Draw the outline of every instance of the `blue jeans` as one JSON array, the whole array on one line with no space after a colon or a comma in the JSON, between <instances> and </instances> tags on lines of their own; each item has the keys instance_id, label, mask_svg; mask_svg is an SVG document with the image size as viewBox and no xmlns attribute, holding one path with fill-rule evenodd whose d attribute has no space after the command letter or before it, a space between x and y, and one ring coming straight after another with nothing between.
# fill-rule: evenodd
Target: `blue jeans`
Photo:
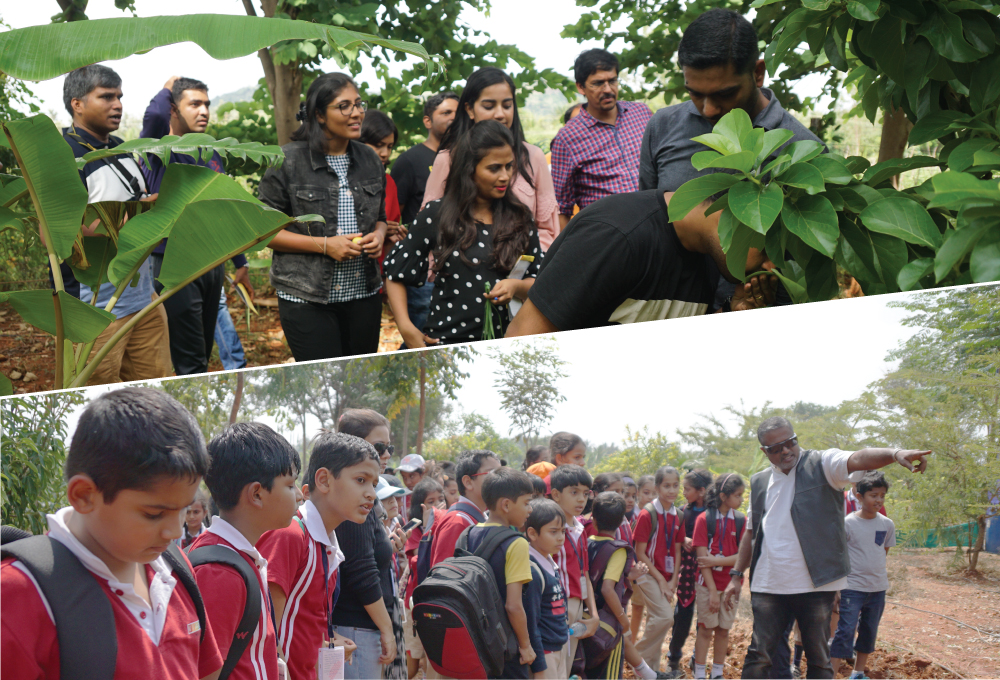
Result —
<instances>
[{"instance_id":1,"label":"blue jeans","mask_svg":"<svg viewBox=\"0 0 1000 680\"><path fill-rule=\"evenodd\" d=\"M874 652L878 628L885 604L885 591L873 592L864 592L846 589L841 591L840 616L838 627L830 651L831 657L840 659L853 658L852 650L861 653L869 653ZM855 632L857 637L855 642Z\"/></svg>"},{"instance_id":2,"label":"blue jeans","mask_svg":"<svg viewBox=\"0 0 1000 680\"><path fill-rule=\"evenodd\" d=\"M247 363L242 345L227 307L225 294L223 293L220 303L214 337L224 369L228 370L246 367Z\"/></svg>"},{"instance_id":3,"label":"blue jeans","mask_svg":"<svg viewBox=\"0 0 1000 680\"><path fill-rule=\"evenodd\" d=\"M382 667L379 663L379 657L381 653L381 639L379 630L344 626L334 626L334 631L340 635L352 640L358 647L352 654L352 660L351 664L345 664L344 675L345 680L377 680L382 677Z\"/></svg>"},{"instance_id":4,"label":"blue jeans","mask_svg":"<svg viewBox=\"0 0 1000 680\"><path fill-rule=\"evenodd\" d=\"M425 325L428 318L434 286L434 282L427 282L422 286L418 287L414 286L406 286L407 298L407 309L409 317L411 321L417 329L423 331Z\"/></svg>"}]
</instances>

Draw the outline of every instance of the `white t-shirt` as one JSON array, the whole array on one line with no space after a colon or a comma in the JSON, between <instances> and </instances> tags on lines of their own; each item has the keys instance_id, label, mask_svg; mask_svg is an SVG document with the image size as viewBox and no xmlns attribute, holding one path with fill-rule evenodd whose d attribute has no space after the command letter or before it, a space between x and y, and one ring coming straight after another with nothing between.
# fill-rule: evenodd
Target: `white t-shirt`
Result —
<instances>
[{"instance_id":1,"label":"white t-shirt","mask_svg":"<svg viewBox=\"0 0 1000 680\"><path fill-rule=\"evenodd\" d=\"M766 496L766 510L763 521L764 537L759 557L753 573L751 592L778 594L793 594L826 591L838 591L847 587L847 578L842 578L817 588L813 585L790 512L795 493L796 468L785 475L778 467L771 465L772 473ZM847 462L853 452L836 449L829 449L821 452L823 470L830 486L839 491L849 482ZM747 530L751 530L753 520L752 503L747 512Z\"/></svg>"},{"instance_id":2,"label":"white t-shirt","mask_svg":"<svg viewBox=\"0 0 1000 680\"><path fill-rule=\"evenodd\" d=\"M863 592L878 592L887 590L889 586L886 563L887 554L885 549L896 545L894 522L887 517L877 513L874 519L869 520L862 517L860 511L852 513L845 518L845 526L851 567L847 588Z\"/></svg>"}]
</instances>

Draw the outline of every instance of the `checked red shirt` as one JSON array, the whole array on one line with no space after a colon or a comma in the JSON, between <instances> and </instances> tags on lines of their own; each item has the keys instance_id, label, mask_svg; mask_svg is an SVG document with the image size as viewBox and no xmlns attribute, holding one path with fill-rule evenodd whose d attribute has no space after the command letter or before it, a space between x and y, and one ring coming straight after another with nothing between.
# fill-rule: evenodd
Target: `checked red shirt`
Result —
<instances>
[{"instance_id":1,"label":"checked red shirt","mask_svg":"<svg viewBox=\"0 0 1000 680\"><path fill-rule=\"evenodd\" d=\"M639 187L639 163L642 138L648 122L653 114L644 103L619 101L618 116L615 126L598 121L584 109L558 132L551 145L551 170L560 214L572 216L574 204L582 208L598 200L613 194L635 192Z\"/></svg>"}]
</instances>

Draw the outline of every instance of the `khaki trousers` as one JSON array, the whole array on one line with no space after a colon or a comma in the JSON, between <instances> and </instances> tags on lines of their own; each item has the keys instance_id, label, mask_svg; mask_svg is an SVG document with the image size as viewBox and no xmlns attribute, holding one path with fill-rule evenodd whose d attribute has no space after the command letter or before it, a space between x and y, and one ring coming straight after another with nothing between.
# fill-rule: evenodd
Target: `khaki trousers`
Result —
<instances>
[{"instance_id":1,"label":"khaki trousers","mask_svg":"<svg viewBox=\"0 0 1000 680\"><path fill-rule=\"evenodd\" d=\"M659 671L663 644L667 634L672 626L674 613L672 604L662 593L655 579L650 574L645 574L636 581L636 585L642 589L645 602L646 621L642 638L635 645L636 650L654 671Z\"/></svg>"},{"instance_id":2,"label":"khaki trousers","mask_svg":"<svg viewBox=\"0 0 1000 680\"><path fill-rule=\"evenodd\" d=\"M88 385L95 385L166 377L172 374L166 310L160 304L149 313L116 344L100 363L88 381ZM90 356L91 359L117 331L136 315L132 314L118 319L111 324L98 336Z\"/></svg>"}]
</instances>

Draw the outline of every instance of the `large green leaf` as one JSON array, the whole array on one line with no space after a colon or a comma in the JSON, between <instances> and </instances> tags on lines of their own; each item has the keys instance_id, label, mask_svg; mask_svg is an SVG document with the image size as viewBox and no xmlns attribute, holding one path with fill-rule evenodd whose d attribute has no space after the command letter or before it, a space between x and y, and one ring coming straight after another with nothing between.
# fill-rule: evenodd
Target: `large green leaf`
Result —
<instances>
[{"instance_id":1,"label":"large green leaf","mask_svg":"<svg viewBox=\"0 0 1000 680\"><path fill-rule=\"evenodd\" d=\"M712 151L698 152L692 156L692 164L697 170L710 169L731 169L740 171L747 174L755 167L755 154L750 151L742 151L729 155L722 155Z\"/></svg>"},{"instance_id":2,"label":"large green leaf","mask_svg":"<svg viewBox=\"0 0 1000 680\"><path fill-rule=\"evenodd\" d=\"M870 205L860 215L861 220L870 230L898 237L909 243L927 246L935 249L941 245L943 238L935 223L925 208L911 199L900 197L889 197Z\"/></svg>"},{"instance_id":3,"label":"large green leaf","mask_svg":"<svg viewBox=\"0 0 1000 680\"><path fill-rule=\"evenodd\" d=\"M941 6L931 3L932 10L929 15L916 30L917 34L926 37L935 49L946 59L960 63L969 63L977 61L988 54L977 49L966 40L961 19Z\"/></svg>"},{"instance_id":4,"label":"large green leaf","mask_svg":"<svg viewBox=\"0 0 1000 680\"><path fill-rule=\"evenodd\" d=\"M134 267L146 257L151 249L165 237L169 237L176 221L187 204L208 199L232 199L258 203L257 199L247 192L241 185L231 178L205 167L175 163L168 166L161 184L158 200L152 209L128 221L119 233L118 253L111 262L108 273L110 281L116 285L132 271ZM208 226L212 231L223 231L236 227L222 222Z\"/></svg>"},{"instance_id":5,"label":"large green leaf","mask_svg":"<svg viewBox=\"0 0 1000 680\"><path fill-rule=\"evenodd\" d=\"M15 149L16 157L25 177L40 221L44 222L54 251L61 260L70 256L73 243L81 229L83 216L87 202L88 194L76 169L73 153L52 121L46 115L38 115L34 117L5 122L3 128ZM0 33L0 45L3 37L12 32ZM0 52L5 52L1 46Z\"/></svg>"},{"instance_id":6,"label":"large green leaf","mask_svg":"<svg viewBox=\"0 0 1000 680\"><path fill-rule=\"evenodd\" d=\"M997 142L988 138L980 137L976 137L967 140L961 143L950 151L947 157L947 162L949 169L960 172L965 170L974 164L976 152L985 149L991 149L996 148Z\"/></svg>"},{"instance_id":7,"label":"large green leaf","mask_svg":"<svg viewBox=\"0 0 1000 680\"><path fill-rule=\"evenodd\" d=\"M765 244L764 237L741 222L736 222L729 250L726 253L727 266L733 277L742 281L746 275L748 253L751 247L763 249Z\"/></svg>"},{"instance_id":8,"label":"large green leaf","mask_svg":"<svg viewBox=\"0 0 1000 680\"><path fill-rule=\"evenodd\" d=\"M919 119L911 130L908 139L908 145L916 145L939 139L952 130L952 125L966 123L971 119L966 115L954 110L943 110L927 114Z\"/></svg>"},{"instance_id":9,"label":"large green leaf","mask_svg":"<svg viewBox=\"0 0 1000 680\"><path fill-rule=\"evenodd\" d=\"M792 164L810 160L818 156L825 151L823 144L815 140L800 140L789 145L783 152L790 155Z\"/></svg>"},{"instance_id":10,"label":"large green leaf","mask_svg":"<svg viewBox=\"0 0 1000 680\"><path fill-rule=\"evenodd\" d=\"M974 282L983 282L1000 280L1000 229L994 229L982 237L970 256L970 272Z\"/></svg>"},{"instance_id":11,"label":"large green leaf","mask_svg":"<svg viewBox=\"0 0 1000 680\"><path fill-rule=\"evenodd\" d=\"M166 288L174 287L195 275L209 270L238 253L255 249L295 219L264 205L241 200L217 199L198 201L185 206L170 234L158 280Z\"/></svg>"},{"instance_id":12,"label":"large green leaf","mask_svg":"<svg viewBox=\"0 0 1000 680\"><path fill-rule=\"evenodd\" d=\"M949 171L936 174L932 179L932 185L935 191L934 199L928 204L928 208L938 207L961 208L966 202L971 200L980 201L984 200L993 202L1000 201L1000 184L997 179L987 180L980 180L969 173Z\"/></svg>"},{"instance_id":13,"label":"large green leaf","mask_svg":"<svg viewBox=\"0 0 1000 680\"><path fill-rule=\"evenodd\" d=\"M101 236L83 237L83 249L86 257L85 261L77 257L75 252L69 263L73 270L75 278L92 289L97 288L99 283L108 282L107 268L117 251L112 239Z\"/></svg>"},{"instance_id":14,"label":"large green leaf","mask_svg":"<svg viewBox=\"0 0 1000 680\"><path fill-rule=\"evenodd\" d=\"M681 220L693 209L711 196L728 189L739 181L737 177L724 173L715 173L690 180L679 187L670 200L668 207L669 218L672 222Z\"/></svg>"},{"instance_id":15,"label":"large green leaf","mask_svg":"<svg viewBox=\"0 0 1000 680\"><path fill-rule=\"evenodd\" d=\"M435 64L424 48L414 43L386 39L333 26L287 19L229 15L198 15L115 18L40 25L0 33L0 70L15 78L34 81L51 79L88 64L120 59L166 45L190 41L196 43L215 59L230 59L245 56L287 40L321 40L338 52L377 45L395 51L411 54Z\"/></svg>"},{"instance_id":16,"label":"large green leaf","mask_svg":"<svg viewBox=\"0 0 1000 680\"><path fill-rule=\"evenodd\" d=\"M861 229L852 219L840 214L838 222L841 233L841 238L838 244L838 253L841 253L843 261L838 260L846 270L856 278L869 280L875 282L880 282L881 278L873 245L868 231Z\"/></svg>"},{"instance_id":17,"label":"large green leaf","mask_svg":"<svg viewBox=\"0 0 1000 680\"><path fill-rule=\"evenodd\" d=\"M902 172L919 168L937 166L942 163L938 159L928 156L913 156L915 157L889 159L870 167L863 176L862 181L871 186L875 186Z\"/></svg>"},{"instance_id":18,"label":"large green leaf","mask_svg":"<svg viewBox=\"0 0 1000 680\"><path fill-rule=\"evenodd\" d=\"M64 337L73 342L87 343L94 340L116 319L115 315L90 305L63 291L58 291L58 296L62 312L64 331ZM53 297L54 291L47 289L0 293L0 302L9 302L26 322L51 335L56 335L56 318Z\"/></svg>"},{"instance_id":19,"label":"large green leaf","mask_svg":"<svg viewBox=\"0 0 1000 680\"><path fill-rule=\"evenodd\" d=\"M806 244L830 258L834 256L840 234L837 213L828 199L820 195L811 196L807 195L799 198L795 203L786 202L781 212L783 222L788 230L803 240Z\"/></svg>"},{"instance_id":20,"label":"large green leaf","mask_svg":"<svg viewBox=\"0 0 1000 680\"><path fill-rule=\"evenodd\" d=\"M808 295L806 290L799 281L795 280L775 269L771 271L782 283L794 303L797 304L808 302Z\"/></svg>"},{"instance_id":21,"label":"large green leaf","mask_svg":"<svg viewBox=\"0 0 1000 680\"><path fill-rule=\"evenodd\" d=\"M781 188L775 183L764 185L748 181L744 181L732 187L729 193L729 206L736 218L755 231L763 235L771 226L781 211L784 198Z\"/></svg>"},{"instance_id":22,"label":"large green leaf","mask_svg":"<svg viewBox=\"0 0 1000 680\"><path fill-rule=\"evenodd\" d=\"M763 136L762 144L762 148L757 157L756 162L758 165L762 163L793 137L794 133L790 130L780 128L766 131Z\"/></svg>"},{"instance_id":23,"label":"large green leaf","mask_svg":"<svg viewBox=\"0 0 1000 680\"><path fill-rule=\"evenodd\" d=\"M199 158L199 154L209 159L214 151L223 156L231 156L244 160L249 159L261 167L280 166L284 156L280 147L264 145L259 142L240 142L230 137L218 140L210 135L202 133L190 133L179 137L170 135L158 140L142 138L127 141L113 148L96 149L77 159L78 167L83 168L87 163L113 156L133 153L142 155L151 154L159 157L166 165L169 161L169 156L171 152L189 155Z\"/></svg>"},{"instance_id":24,"label":"large green leaf","mask_svg":"<svg viewBox=\"0 0 1000 680\"><path fill-rule=\"evenodd\" d=\"M748 139L751 135L754 128L751 119L744 109L738 107L723 116L713 128L713 132L726 138L735 145L737 149L749 150Z\"/></svg>"},{"instance_id":25,"label":"large green leaf","mask_svg":"<svg viewBox=\"0 0 1000 680\"><path fill-rule=\"evenodd\" d=\"M897 282L901 291L908 291L918 287L920 280L931 273L934 267L934 259L927 257L911 261L903 267L897 277Z\"/></svg>"},{"instance_id":26,"label":"large green leaf","mask_svg":"<svg viewBox=\"0 0 1000 680\"><path fill-rule=\"evenodd\" d=\"M23 178L18 178L0 187L0 206L5 206L22 196L27 192L27 186Z\"/></svg>"},{"instance_id":27,"label":"large green leaf","mask_svg":"<svg viewBox=\"0 0 1000 680\"><path fill-rule=\"evenodd\" d=\"M773 78L778 67L782 64L787 53L799 44L802 39L802 35L808 27L811 26L819 13L804 8L800 8L792 11L782 23L782 29L776 37L777 39L769 43L765 51L765 57L769 73Z\"/></svg>"},{"instance_id":28,"label":"large green leaf","mask_svg":"<svg viewBox=\"0 0 1000 680\"><path fill-rule=\"evenodd\" d=\"M841 157L829 154L822 154L807 162L819 170L825 183L840 185L847 185L854 179L853 175L847 166L846 160Z\"/></svg>"},{"instance_id":29,"label":"large green leaf","mask_svg":"<svg viewBox=\"0 0 1000 680\"><path fill-rule=\"evenodd\" d=\"M879 5L879 0L849 0L847 7L849 13L856 18L865 21L876 21L878 18L877 10Z\"/></svg>"},{"instance_id":30,"label":"large green leaf","mask_svg":"<svg viewBox=\"0 0 1000 680\"><path fill-rule=\"evenodd\" d=\"M989 229L998 227L995 219L983 218L972 222L960 229L946 231L946 237L941 247L935 255L935 274L936 282L940 282L952 271L953 267L967 255Z\"/></svg>"},{"instance_id":31,"label":"large green leaf","mask_svg":"<svg viewBox=\"0 0 1000 680\"><path fill-rule=\"evenodd\" d=\"M0 373L0 397L12 395L14 392L13 385L10 379L4 374Z\"/></svg>"},{"instance_id":32,"label":"large green leaf","mask_svg":"<svg viewBox=\"0 0 1000 680\"><path fill-rule=\"evenodd\" d=\"M707 133L691 139L707 146L723 155L735 154L741 150L739 145L727 136L719 134L714 133Z\"/></svg>"},{"instance_id":33,"label":"large green leaf","mask_svg":"<svg viewBox=\"0 0 1000 680\"><path fill-rule=\"evenodd\" d=\"M807 163L797 163L786 170L780 177L775 180L777 183L794 187L805 190L810 195L823 192L825 186L823 176L819 169Z\"/></svg>"},{"instance_id":34,"label":"large green leaf","mask_svg":"<svg viewBox=\"0 0 1000 680\"><path fill-rule=\"evenodd\" d=\"M727 252L732 244L732 240L738 221L730 209L724 209L720 214L718 227L720 242L723 252Z\"/></svg>"}]
</instances>

